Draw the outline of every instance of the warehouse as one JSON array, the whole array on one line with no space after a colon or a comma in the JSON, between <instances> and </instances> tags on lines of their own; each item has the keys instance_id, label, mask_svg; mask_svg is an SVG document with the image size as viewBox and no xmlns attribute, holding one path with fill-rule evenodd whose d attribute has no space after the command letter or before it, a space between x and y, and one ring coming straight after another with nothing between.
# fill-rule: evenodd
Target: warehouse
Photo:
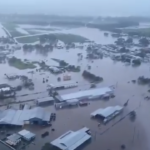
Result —
<instances>
[{"instance_id":1,"label":"warehouse","mask_svg":"<svg viewBox=\"0 0 150 150\"><path fill-rule=\"evenodd\" d=\"M122 112L123 108L124 107L118 106L110 106L112 107L101 108L97 110L92 113L91 114L92 117L98 117L104 122L102 123L106 123L111 120Z\"/></svg>"},{"instance_id":2,"label":"warehouse","mask_svg":"<svg viewBox=\"0 0 150 150\"><path fill-rule=\"evenodd\" d=\"M84 130L81 130L81 129L77 131L71 131L71 130L67 132L58 138L51 142L51 144L61 150L75 150L75 149L80 147L82 145L87 141L91 139L91 135L90 135L85 131L85 127Z\"/></svg>"},{"instance_id":3,"label":"warehouse","mask_svg":"<svg viewBox=\"0 0 150 150\"><path fill-rule=\"evenodd\" d=\"M109 95L111 96L113 93L112 89L108 87L103 87L105 88L90 89L91 90L80 91L75 93L67 94L61 96L63 102L64 101L76 99L80 100L78 101L83 100L88 100L99 99Z\"/></svg>"},{"instance_id":4,"label":"warehouse","mask_svg":"<svg viewBox=\"0 0 150 150\"><path fill-rule=\"evenodd\" d=\"M54 98L52 97L47 97L43 98L37 99L37 105L42 106L52 104L54 103Z\"/></svg>"},{"instance_id":5,"label":"warehouse","mask_svg":"<svg viewBox=\"0 0 150 150\"><path fill-rule=\"evenodd\" d=\"M8 109L0 112L0 125L11 125L22 126L27 123L28 124L36 124L40 125L44 124L48 124L50 120L51 114L51 113L44 110L44 108L38 107L31 109L16 110L12 109Z\"/></svg>"}]
</instances>

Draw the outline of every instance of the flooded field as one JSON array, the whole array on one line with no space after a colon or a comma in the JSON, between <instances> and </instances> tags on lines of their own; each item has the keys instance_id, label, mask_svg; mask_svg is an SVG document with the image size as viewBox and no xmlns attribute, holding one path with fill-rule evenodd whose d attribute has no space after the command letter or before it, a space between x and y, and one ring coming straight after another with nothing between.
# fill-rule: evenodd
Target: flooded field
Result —
<instances>
[{"instance_id":1,"label":"flooded field","mask_svg":"<svg viewBox=\"0 0 150 150\"><path fill-rule=\"evenodd\" d=\"M120 146L125 143L126 149L137 150L149 150L150 146L148 142L150 139L150 132L149 127L150 123L149 116L150 112L149 105L150 102L144 99L145 96L149 95L148 91L149 87L147 86L138 85L137 83L132 83L132 80L136 80L140 76L145 75L143 76L149 77L150 73L150 68L148 63L142 63L140 66L136 67L126 65L123 63L114 61L108 57L91 61L85 58L87 53L86 48L80 49L53 49L53 51L45 54L37 53L37 51L28 52L24 52L22 49L14 52L13 54L9 54L8 56L14 56L22 60L26 59L30 61L45 61L46 64L54 66L59 65L50 58L53 58L63 60L72 65L81 66L81 70L79 73L67 72L63 74L59 75L54 75L49 72L42 71L40 72L36 72L36 69L31 69L35 72L32 74L28 72L32 71L29 69L23 70L16 69L18 68L10 67L7 63L3 64L0 64L0 79L1 83L7 83L14 87L20 84L21 80L9 81L6 78L4 74L10 74L25 75L32 79L35 85L35 90L30 90L24 89L21 91L17 92L16 99L12 99L2 100L0 102L1 105L10 103L11 102L18 102L45 97L49 96L48 95L47 90L48 85L58 83L57 78L61 77L65 74L70 74L72 78L72 81L79 81L79 87L67 90L63 90L58 93L62 94L69 93L90 88L90 83L82 78L82 73L84 70L88 70L88 65L92 66L90 71L96 75L103 77L104 81L98 84L98 87L110 86L113 85L115 86L115 90L114 90L116 97L107 101L99 101L91 102L90 106L70 109L59 110L59 111L54 110L53 106L48 107L44 108L51 111L56 111L57 116L56 122L53 123L53 127L57 130L55 132L51 132L51 128L38 129L37 127L30 127L30 130L34 133L36 133L37 137L35 141L36 145L30 145L26 150L32 150L34 149L41 150L38 148L45 144L45 142L49 142L69 130L77 130L85 126L89 127L92 132L92 142L84 149L89 150L97 149L110 150L120 150ZM99 108L102 107L117 105L123 105L129 98L129 104L121 116L119 116L105 126L98 128L98 122L94 120L90 119L90 113ZM65 33L76 34L87 38L92 41L94 41L99 44L112 44L117 40L111 36L104 36L104 32L97 29L92 29L85 27L80 28L68 29L63 29L58 33ZM114 125L118 120L125 116L132 110L136 110L137 116L136 121L131 122L128 116L121 121ZM49 131L51 135L41 140L41 134L45 131ZM78 59L78 53L82 53L84 59L80 60ZM48 83L43 83L43 78L48 79ZM103 133L106 129L108 132ZM59 31L51 31L53 32L57 32ZM25 27L28 28L27 24Z\"/></svg>"}]
</instances>

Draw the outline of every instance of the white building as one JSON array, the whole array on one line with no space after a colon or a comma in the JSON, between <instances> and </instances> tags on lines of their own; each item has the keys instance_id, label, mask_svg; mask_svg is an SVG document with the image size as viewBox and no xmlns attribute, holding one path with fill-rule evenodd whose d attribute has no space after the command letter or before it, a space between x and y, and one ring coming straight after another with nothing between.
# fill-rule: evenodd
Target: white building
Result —
<instances>
[{"instance_id":1,"label":"white building","mask_svg":"<svg viewBox=\"0 0 150 150\"><path fill-rule=\"evenodd\" d=\"M123 108L124 107L118 106L110 106L112 107L101 108L97 110L92 113L91 114L92 117L98 117L102 119L104 124L105 123L106 123L111 120L122 112Z\"/></svg>"},{"instance_id":2,"label":"white building","mask_svg":"<svg viewBox=\"0 0 150 150\"><path fill-rule=\"evenodd\" d=\"M81 129L77 131L71 131L71 130L67 132L50 143L54 146L60 149L61 150L74 150L90 139L91 139L91 135L90 135L86 132L88 128L83 128L83 130Z\"/></svg>"},{"instance_id":3,"label":"white building","mask_svg":"<svg viewBox=\"0 0 150 150\"><path fill-rule=\"evenodd\" d=\"M23 139L27 141L31 141L35 138L35 134L30 132L30 131L23 129L25 130L23 130L18 133Z\"/></svg>"}]
</instances>

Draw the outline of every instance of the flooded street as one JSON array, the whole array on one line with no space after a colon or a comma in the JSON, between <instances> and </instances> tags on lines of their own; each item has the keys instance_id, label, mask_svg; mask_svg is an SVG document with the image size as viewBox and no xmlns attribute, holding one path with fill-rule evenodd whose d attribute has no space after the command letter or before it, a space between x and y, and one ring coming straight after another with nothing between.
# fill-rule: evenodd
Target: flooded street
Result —
<instances>
[{"instance_id":1,"label":"flooded street","mask_svg":"<svg viewBox=\"0 0 150 150\"><path fill-rule=\"evenodd\" d=\"M20 84L22 82L20 80L8 81L4 74L10 74L25 75L32 79L35 85L35 90L30 90L24 89L21 91L17 92L16 99L9 99L5 101L0 101L0 105L7 104L10 102L18 102L45 97L48 97L47 88L49 84L53 84L58 83L57 78L59 77L63 77L64 74L70 74L72 78L72 81L78 81L79 85L77 88L66 90L59 91L60 94L75 92L81 90L89 89L90 83L84 79L83 80L82 74L84 70L88 70L88 65L92 66L91 67L90 72L94 73L95 75L103 77L104 81L98 84L98 87L102 87L114 85L116 90L114 90L116 97L107 101L97 101L91 102L90 106L84 107L80 107L71 109L57 110L59 111L54 110L54 106L46 107L45 109L52 111L56 111L57 116L56 122L52 123L56 130L55 132L51 132L51 128L38 129L36 128L30 127L30 130L40 136L36 138L36 145L30 145L28 150L38 149L39 145L44 145L45 142L49 142L69 130L77 130L85 126L89 127L92 132L92 142L84 149L89 150L99 149L108 150L120 150L120 145L125 144L128 150L150 150L150 144L146 141L150 141L150 121L149 116L150 112L149 105L150 107L150 102L144 99L145 96L149 95L148 90L148 86L143 86L136 83L132 83L132 80L136 80L140 76L145 75L143 76L149 77L150 73L150 69L149 64L143 63L139 67L128 66L121 62L116 62L108 57L104 57L103 59L98 59L93 61L93 62L85 58L87 53L86 48L82 49L53 49L53 51L45 54L41 54L36 51L29 52L25 52L22 50L18 50L8 56L14 56L22 60L26 59L29 61L44 61L48 65L54 66L58 66L58 63L52 60L52 58L63 60L72 65L81 66L81 71L77 73L70 72L59 75L54 75L49 72L42 71L37 73L36 69L32 69L35 72L32 74L28 72L32 70L31 69L21 70L11 67L7 64L0 64L0 79L1 83L7 83L14 87ZM122 115L116 118L107 125L100 128L98 126L98 121L90 119L90 113L99 108L104 107L116 105L123 105L129 98L129 105L125 109ZM58 31L52 31L54 32L75 34L83 36L97 43L102 44L112 44L117 40L110 35L108 37L104 36L104 32L97 29L93 29L85 27L77 28ZM116 122L122 117L129 113L129 112L136 109L137 117L135 122L131 122L128 116L121 121L115 125L112 125ZM40 135L45 131L50 131L50 135L42 140ZM78 53L82 53L84 59L80 60L78 59ZM43 78L50 80L46 83L43 83ZM103 130L104 131L108 129L108 131L102 134ZM22 96L26 94L29 95Z\"/></svg>"}]
</instances>

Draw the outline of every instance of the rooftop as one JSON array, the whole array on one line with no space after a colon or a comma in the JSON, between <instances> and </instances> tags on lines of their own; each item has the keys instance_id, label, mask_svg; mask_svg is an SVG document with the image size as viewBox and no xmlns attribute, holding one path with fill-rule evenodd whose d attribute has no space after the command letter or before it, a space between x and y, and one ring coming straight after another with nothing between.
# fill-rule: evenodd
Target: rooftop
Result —
<instances>
[{"instance_id":1,"label":"rooftop","mask_svg":"<svg viewBox=\"0 0 150 150\"><path fill-rule=\"evenodd\" d=\"M29 140L30 140L35 137L35 134L30 132L30 131L23 129L25 130L20 131L18 134L24 138L24 139Z\"/></svg>"},{"instance_id":2,"label":"rooftop","mask_svg":"<svg viewBox=\"0 0 150 150\"><path fill-rule=\"evenodd\" d=\"M86 141L90 139L92 137L83 130L73 131L71 131L71 130L67 132L58 138L51 142L51 144L63 150L73 150L80 146L81 145Z\"/></svg>"},{"instance_id":3,"label":"rooftop","mask_svg":"<svg viewBox=\"0 0 150 150\"><path fill-rule=\"evenodd\" d=\"M6 144L0 140L0 150L15 150L15 149Z\"/></svg>"},{"instance_id":4,"label":"rooftop","mask_svg":"<svg viewBox=\"0 0 150 150\"><path fill-rule=\"evenodd\" d=\"M102 116L106 118L115 113L116 112L120 111L124 108L120 106L110 106L112 107L101 108L97 110L92 113L91 112L91 116L101 115Z\"/></svg>"},{"instance_id":5,"label":"rooftop","mask_svg":"<svg viewBox=\"0 0 150 150\"><path fill-rule=\"evenodd\" d=\"M21 136L17 134L13 134L9 136L8 135L7 139L13 142L16 142L19 138L20 140Z\"/></svg>"},{"instance_id":6,"label":"rooftop","mask_svg":"<svg viewBox=\"0 0 150 150\"><path fill-rule=\"evenodd\" d=\"M61 96L62 100L65 100L63 101L72 99L81 98L88 97L93 98L97 96L103 95L107 93L112 92L111 88L107 87L103 87L105 88L90 89L90 90L81 91L73 93L67 94Z\"/></svg>"},{"instance_id":7,"label":"rooftop","mask_svg":"<svg viewBox=\"0 0 150 150\"><path fill-rule=\"evenodd\" d=\"M33 118L38 118L44 121L49 121L50 116L51 114L50 112L46 112L43 108L39 107L35 107L37 108L29 109L20 110L8 109L0 112L0 124L4 124L17 125L23 125L25 120L26 121L27 121Z\"/></svg>"},{"instance_id":8,"label":"rooftop","mask_svg":"<svg viewBox=\"0 0 150 150\"><path fill-rule=\"evenodd\" d=\"M54 101L54 98L52 97L47 97L43 98L37 99L38 103L50 101Z\"/></svg>"}]
</instances>

